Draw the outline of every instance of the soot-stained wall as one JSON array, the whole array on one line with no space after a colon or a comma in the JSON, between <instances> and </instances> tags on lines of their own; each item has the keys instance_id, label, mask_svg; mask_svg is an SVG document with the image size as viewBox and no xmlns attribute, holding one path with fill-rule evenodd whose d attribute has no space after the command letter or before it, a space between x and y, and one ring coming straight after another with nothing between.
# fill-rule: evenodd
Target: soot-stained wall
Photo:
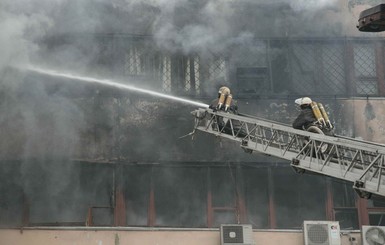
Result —
<instances>
[{"instance_id":1,"label":"soot-stained wall","mask_svg":"<svg viewBox=\"0 0 385 245\"><path fill-rule=\"evenodd\" d=\"M156 213L155 226L207 227L206 215L207 193L209 185L212 193L214 207L228 207L237 199L234 190L235 165L241 166L243 184L248 220L256 227L269 228L269 193L275 193L274 207L277 213L276 228L299 228L303 219L325 219L326 191L326 178L319 176L302 176L294 173L288 163L278 159L257 154L245 154L237 144L200 133L196 134L193 141L190 136L180 138L193 130L193 117L190 113L197 106L176 103L131 92L96 86L84 86L78 81L56 82L51 78L26 76L16 91L24 97L13 107L13 100L4 94L2 110L11 116L2 122L3 135L12 144L3 144L2 175L4 200L1 212L7 225L20 225L23 218L29 217L29 225L38 224L52 225L57 222L61 224L84 225L90 207L105 207L101 214L95 211L95 224L113 225L110 210L113 206L117 187L123 188L124 198L126 205L126 224L145 226L149 224L148 206L151 201L150 191L154 190L154 209ZM366 137L359 131L361 123L351 112L365 111L365 122L373 121L380 112L380 100L350 100L319 98L312 98L323 103L329 112L338 134L351 137ZM292 98L280 99L242 99L238 99L240 112L284 123L290 124L298 113ZM213 227L225 222L237 222L232 212L214 215ZM357 226L357 217L352 217L344 226ZM31 124L27 128L23 123L27 117ZM119 169L116 164L133 164ZM348 188L346 197L353 195L353 190ZM73 90L78 92L70 96L67 92ZM61 113L66 114L66 120L62 121ZM10 217L20 217L14 223ZM22 131L15 125L24 125ZM349 200L349 205L354 205L354 201ZM368 102L374 108L368 109Z\"/></svg>"},{"instance_id":2,"label":"soot-stained wall","mask_svg":"<svg viewBox=\"0 0 385 245\"><path fill-rule=\"evenodd\" d=\"M80 159L110 161L123 160L133 162L174 161L221 161L226 160L235 161L276 161L276 159L266 158L256 155L252 156L244 153L235 143L229 142L198 132L193 137L185 136L193 130L194 118L191 113L197 106L174 102L140 93L96 86L84 86L81 81L74 81L58 83L54 78L26 76L15 92L21 96L19 101L5 94L2 105L3 113L8 113L9 117L3 120L4 140L2 145L3 159L20 159L54 157L66 157L70 159ZM299 112L294 103L294 97L286 99L238 99L239 112L283 123L290 125ZM337 133L347 136L353 136L349 113L344 108L346 103L338 99L312 98L325 105L336 128ZM75 95L65 94L69 91L78 89ZM210 103L212 98L209 98L202 102ZM55 90L51 88L55 83Z\"/></svg>"},{"instance_id":3,"label":"soot-stained wall","mask_svg":"<svg viewBox=\"0 0 385 245\"><path fill-rule=\"evenodd\" d=\"M345 1L273 1L267 4L263 1L148 1L38 1L37 5L27 1L6 1L1 9L0 60L0 144L1 176L0 220L2 225L64 224L85 225L90 207L102 207L105 219L93 221L98 224L111 225L111 207L115 206L117 188L123 188L126 214L126 225L144 225L208 227L206 208L209 193L213 194L213 203L220 208L234 203L237 194L234 190L235 169L240 166L244 177L236 177L238 182L243 179L247 218L257 228L277 227L282 228L298 228L304 218L325 219L325 177L299 177L281 160L256 154L246 154L235 144L198 132L192 141L190 136L181 138L193 130L192 105L174 102L130 91L124 91L100 85L85 83L79 80L61 78L22 71L26 65L56 69L64 72L111 79L119 78L136 86L141 86L157 91L187 95L189 99L209 103L216 95L218 87L224 82L230 86L239 102L239 112L290 124L297 112L292 101L310 91L316 95L320 91L330 97L313 97L326 106L339 134L382 141L375 132L381 131L381 103L375 102L365 105L333 99L336 85L340 96L348 92L344 84L351 79L345 69L349 62L341 60L345 53L345 42L329 42L339 45L328 48L330 44L302 41L291 44L286 41L292 38L366 36L355 31L355 17L350 10L355 6L350 0L349 9ZM273 92L248 99L239 95L242 88L235 79L238 65L261 68L270 78ZM356 46L363 74L373 75L374 46ZM213 213L213 227L223 222L236 222L236 216L232 212ZM181 77L189 72L199 75L187 84ZM271 208L276 205L277 220L271 220ZM320 47L325 48L325 60L319 59L321 55ZM126 164L130 167L117 167L113 164ZM361 119L356 111L366 112ZM272 192L277 199L270 203ZM332 83L326 86L321 78ZM278 40L259 40L267 37ZM187 168L199 164L199 168ZM188 61L190 70L186 71Z\"/></svg>"}]
</instances>

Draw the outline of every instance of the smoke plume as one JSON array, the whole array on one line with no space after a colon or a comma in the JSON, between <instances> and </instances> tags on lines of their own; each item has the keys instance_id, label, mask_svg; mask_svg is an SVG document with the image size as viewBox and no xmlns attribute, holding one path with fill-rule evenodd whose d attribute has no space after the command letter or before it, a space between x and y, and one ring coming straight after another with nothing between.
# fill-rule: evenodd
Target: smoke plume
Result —
<instances>
[{"instance_id":1,"label":"smoke plume","mask_svg":"<svg viewBox=\"0 0 385 245\"><path fill-rule=\"evenodd\" d=\"M59 93L64 89L47 88L46 84L52 84L50 79L16 71L10 67L21 67L27 64L48 66L55 70L70 70L76 73L92 72L107 78L115 72L116 65L125 61L115 59L112 54L122 53L127 50L124 42L119 43L119 36L148 37L154 39L156 48L165 52L186 54L195 53L205 55L230 49L235 45L242 45L245 51L258 54L258 47L254 46L254 39L269 37L333 37L357 35L366 35L355 31L356 19L348 10L346 1L330 0L193 0L21 0L1 0L0 7L0 127L1 132L0 149L1 160L10 159L43 159L44 164L38 162L34 165L26 165L21 168L21 175L27 192L34 193L42 186L53 185L55 190L49 189L49 194L66 190L71 177L79 179L80 175L72 175L71 169L59 165L55 167L56 174L42 178L38 174L47 170L46 166L54 157L67 159L78 155L82 146L90 144L82 144L82 134L86 133L98 141L97 137L103 138L100 144L110 149L105 153L97 147L90 146L91 158L97 156L112 156L113 142L109 138L113 127L112 118L116 116L111 108L120 101L106 105L100 93L92 95L92 102L76 98L69 98ZM151 143L163 152L149 156L165 159L179 150L174 142L163 145L173 128L168 126L157 127L157 141L153 143L150 132L134 144L141 147L128 150L142 150L137 155L146 155L145 149ZM135 136L142 133L139 126L136 132L127 132L124 137L131 134ZM38 169L35 176L28 175L32 169ZM173 143L175 147L175 152L167 151ZM122 50L110 50L115 47L123 47ZM55 212L63 209L50 207ZM40 181L35 188L31 184ZM100 107L91 107L91 103ZM93 114L92 118L85 116ZM117 38L112 41L112 36ZM23 179L27 176L31 179Z\"/></svg>"},{"instance_id":2,"label":"smoke plume","mask_svg":"<svg viewBox=\"0 0 385 245\"><path fill-rule=\"evenodd\" d=\"M2 32L0 36L1 50L0 68L9 65L19 65L24 62L28 62L32 58L37 58L38 51L43 49L41 43L43 39L57 37L61 42L61 35L75 34L79 35L90 34L113 34L149 35L155 38L157 44L160 48L171 51L196 52L216 51L225 49L235 43L247 38L270 37L323 36L340 36L365 35L355 31L356 16L348 11L348 2L335 0L276 0L267 2L262 0L252 1L213 0L177 1L153 0L149 1L137 0L115 0L111 1L99 0L95 1L87 0L72 1L66 0L58 0L52 1L46 0L18 1L4 0L2 3L0 25ZM71 45L62 45L62 49L49 54L44 54L44 60L39 61L48 63L54 62L58 65L64 66L69 64L80 69L81 65L86 66L96 55L100 55L100 50L94 50L93 40L85 39L79 41L90 50L86 57L75 47Z\"/></svg>"}]
</instances>

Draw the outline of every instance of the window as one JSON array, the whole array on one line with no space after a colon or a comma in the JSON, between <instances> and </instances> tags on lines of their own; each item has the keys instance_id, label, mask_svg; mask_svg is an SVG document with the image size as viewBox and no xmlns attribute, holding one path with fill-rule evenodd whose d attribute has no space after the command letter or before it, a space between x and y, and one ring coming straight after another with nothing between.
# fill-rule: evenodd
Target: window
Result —
<instances>
[{"instance_id":1,"label":"window","mask_svg":"<svg viewBox=\"0 0 385 245\"><path fill-rule=\"evenodd\" d=\"M354 66L356 81L355 85L356 87L356 93L362 95L374 95L378 94L377 81L376 67L375 60L375 54L374 45L370 44L357 44L354 48Z\"/></svg>"},{"instance_id":2,"label":"window","mask_svg":"<svg viewBox=\"0 0 385 245\"><path fill-rule=\"evenodd\" d=\"M122 175L124 186L123 184L124 191L126 210L126 219L127 225L132 226L147 226L148 211L149 203L150 188L151 178L151 174L152 168L149 166L125 166Z\"/></svg>"},{"instance_id":3,"label":"window","mask_svg":"<svg viewBox=\"0 0 385 245\"><path fill-rule=\"evenodd\" d=\"M372 198L368 200L368 207L369 223L370 225L381 226L385 226L385 197L383 197L373 196Z\"/></svg>"},{"instance_id":4,"label":"window","mask_svg":"<svg viewBox=\"0 0 385 245\"><path fill-rule=\"evenodd\" d=\"M163 167L159 168L155 167L153 172L154 180L155 205L156 215L156 226L189 227L206 227L206 198L207 189L205 170L204 168L190 167L171 167Z\"/></svg>"},{"instance_id":5,"label":"window","mask_svg":"<svg viewBox=\"0 0 385 245\"><path fill-rule=\"evenodd\" d=\"M230 167L212 168L210 170L210 184L212 197L213 219L213 226L218 227L223 223L237 223L236 197L235 169L229 166Z\"/></svg>"},{"instance_id":6,"label":"window","mask_svg":"<svg viewBox=\"0 0 385 245\"><path fill-rule=\"evenodd\" d=\"M324 177L308 174L298 174L293 171L291 167L282 167L273 169L276 212L277 222L277 228L290 228L301 229L303 220L325 220L326 187Z\"/></svg>"},{"instance_id":7,"label":"window","mask_svg":"<svg viewBox=\"0 0 385 245\"><path fill-rule=\"evenodd\" d=\"M339 221L341 229L359 229L358 220L358 216L357 209L355 203L355 193L350 183L346 182L338 181L332 181L333 198L334 206L334 220Z\"/></svg>"},{"instance_id":8,"label":"window","mask_svg":"<svg viewBox=\"0 0 385 245\"><path fill-rule=\"evenodd\" d=\"M247 211L247 216L248 220L253 226L253 228L269 228L269 216L268 209L269 211L268 183L268 167L243 167L243 176L245 181L244 185L245 191L245 199Z\"/></svg>"}]
</instances>

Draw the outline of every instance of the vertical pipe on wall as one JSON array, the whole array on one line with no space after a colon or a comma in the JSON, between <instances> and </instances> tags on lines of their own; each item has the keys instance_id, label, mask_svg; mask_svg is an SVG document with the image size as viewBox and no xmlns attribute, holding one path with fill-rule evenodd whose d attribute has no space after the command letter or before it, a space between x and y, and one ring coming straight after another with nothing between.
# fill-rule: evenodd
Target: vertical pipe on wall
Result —
<instances>
[{"instance_id":1,"label":"vertical pipe on wall","mask_svg":"<svg viewBox=\"0 0 385 245\"><path fill-rule=\"evenodd\" d=\"M268 170L268 191L269 201L268 199L269 207L269 227L270 229L274 229L277 227L276 222L275 204L274 191L274 183L272 171L271 167L269 167Z\"/></svg>"},{"instance_id":2,"label":"vertical pipe on wall","mask_svg":"<svg viewBox=\"0 0 385 245\"><path fill-rule=\"evenodd\" d=\"M150 182L149 199L148 205L147 224L149 226L155 226L156 217L155 202L154 189L153 178L154 180L153 171L153 167L151 167L151 174L150 178L151 178Z\"/></svg>"},{"instance_id":3,"label":"vertical pipe on wall","mask_svg":"<svg viewBox=\"0 0 385 245\"><path fill-rule=\"evenodd\" d=\"M29 224L30 204L27 196L26 193L23 192L23 202L22 219L22 227L29 226Z\"/></svg>"},{"instance_id":4,"label":"vertical pipe on wall","mask_svg":"<svg viewBox=\"0 0 385 245\"><path fill-rule=\"evenodd\" d=\"M266 57L268 65L269 75L269 85L270 83L269 93L273 94L274 92L273 76L272 69L271 52L271 42L269 38L266 42L267 48Z\"/></svg>"},{"instance_id":5,"label":"vertical pipe on wall","mask_svg":"<svg viewBox=\"0 0 385 245\"><path fill-rule=\"evenodd\" d=\"M326 178L326 201L325 206L326 216L327 220L331 220L330 221L334 220L334 214L333 199L332 188L331 184L331 180L330 178Z\"/></svg>"},{"instance_id":6,"label":"vertical pipe on wall","mask_svg":"<svg viewBox=\"0 0 385 245\"><path fill-rule=\"evenodd\" d=\"M210 175L210 167L208 167L207 170L207 227L210 228L213 226L213 217L212 200L211 186Z\"/></svg>"},{"instance_id":7,"label":"vertical pipe on wall","mask_svg":"<svg viewBox=\"0 0 385 245\"><path fill-rule=\"evenodd\" d=\"M240 223L248 223L247 216L245 201L245 196L243 191L244 189L244 185L242 173L242 169L240 165L238 163L236 170L236 184L235 189L236 187L237 208L238 220L236 220Z\"/></svg>"},{"instance_id":8,"label":"vertical pipe on wall","mask_svg":"<svg viewBox=\"0 0 385 245\"><path fill-rule=\"evenodd\" d=\"M324 51L323 48L322 43L318 42L313 42L313 48L315 63L316 64L313 71L313 75L315 91L317 91L322 94L326 92L322 90L325 78L324 69L323 59L322 55Z\"/></svg>"},{"instance_id":9,"label":"vertical pipe on wall","mask_svg":"<svg viewBox=\"0 0 385 245\"><path fill-rule=\"evenodd\" d=\"M385 82L384 59L384 53L383 42L379 42L379 41L375 43L375 53L376 71L377 81L378 91L378 95L380 96L384 96L385 94Z\"/></svg>"},{"instance_id":10,"label":"vertical pipe on wall","mask_svg":"<svg viewBox=\"0 0 385 245\"><path fill-rule=\"evenodd\" d=\"M359 227L361 227L363 225L369 225L370 221L369 223L368 206L367 202L368 203L367 199L361 198L356 195L356 205L358 212L358 217Z\"/></svg>"},{"instance_id":11,"label":"vertical pipe on wall","mask_svg":"<svg viewBox=\"0 0 385 245\"><path fill-rule=\"evenodd\" d=\"M120 187L116 189L115 199L114 214L114 225L117 226L126 226L126 205L123 191Z\"/></svg>"},{"instance_id":12,"label":"vertical pipe on wall","mask_svg":"<svg viewBox=\"0 0 385 245\"><path fill-rule=\"evenodd\" d=\"M124 192L123 183L123 178L122 174L123 172L122 165L120 164L115 164L113 167L113 184L112 182L114 196L113 197L113 203L112 207L114 208L114 225L117 226L125 226L127 225L126 216L126 205Z\"/></svg>"},{"instance_id":13,"label":"vertical pipe on wall","mask_svg":"<svg viewBox=\"0 0 385 245\"><path fill-rule=\"evenodd\" d=\"M344 61L345 65L345 83L347 88L347 92L348 96L353 96L356 94L355 87L355 83L356 77L355 79L354 56L354 48L352 42L353 41L346 40L345 43Z\"/></svg>"}]
</instances>

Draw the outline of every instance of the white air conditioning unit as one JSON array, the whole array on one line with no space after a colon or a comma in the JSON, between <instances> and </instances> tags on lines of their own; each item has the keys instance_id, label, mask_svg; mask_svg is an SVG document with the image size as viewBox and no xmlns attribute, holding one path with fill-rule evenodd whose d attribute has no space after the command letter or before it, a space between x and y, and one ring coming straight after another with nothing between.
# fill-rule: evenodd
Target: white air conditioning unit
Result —
<instances>
[{"instance_id":1,"label":"white air conditioning unit","mask_svg":"<svg viewBox=\"0 0 385 245\"><path fill-rule=\"evenodd\" d=\"M341 245L340 230L339 221L304 221L303 225L304 239L304 245Z\"/></svg>"},{"instance_id":2,"label":"white air conditioning unit","mask_svg":"<svg viewBox=\"0 0 385 245\"><path fill-rule=\"evenodd\" d=\"M221 241L221 245L254 245L252 226L253 225L243 224L222 224L220 227Z\"/></svg>"},{"instance_id":3,"label":"white air conditioning unit","mask_svg":"<svg viewBox=\"0 0 385 245\"><path fill-rule=\"evenodd\" d=\"M362 226L362 245L374 245L385 244L385 226Z\"/></svg>"}]
</instances>

